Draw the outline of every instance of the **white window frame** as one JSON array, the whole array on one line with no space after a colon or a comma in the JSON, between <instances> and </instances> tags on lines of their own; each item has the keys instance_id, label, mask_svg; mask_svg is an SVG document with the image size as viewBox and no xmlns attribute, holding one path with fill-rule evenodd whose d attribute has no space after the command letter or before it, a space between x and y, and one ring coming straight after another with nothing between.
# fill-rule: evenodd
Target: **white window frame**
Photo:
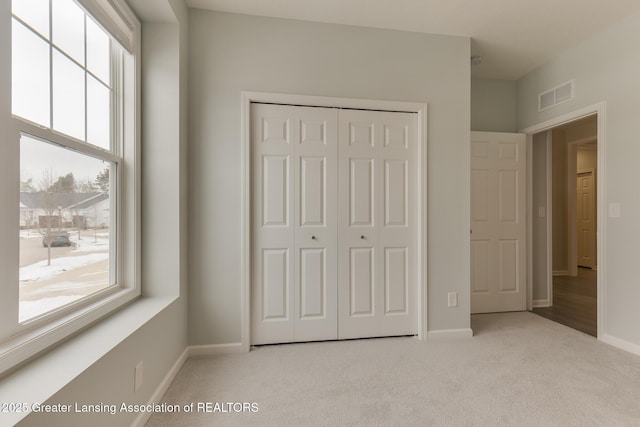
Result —
<instances>
[{"instance_id":1,"label":"white window frame","mask_svg":"<svg viewBox=\"0 0 640 427\"><path fill-rule=\"evenodd\" d=\"M140 101L140 23L124 0L76 0L130 55L124 55L122 79L113 82L123 87L122 110L112 116L118 121L117 128L122 141L117 155L11 115L11 50L12 14L11 1L0 3L0 235L7 237L0 240L0 352L0 375L116 310L140 295ZM111 202L117 227L111 253L117 267L116 286L23 323L18 322L19 300L18 275L19 257L19 216L20 134L27 134L39 139L77 150L83 154L117 163L117 174L111 174L111 186L117 190Z\"/></svg>"}]
</instances>

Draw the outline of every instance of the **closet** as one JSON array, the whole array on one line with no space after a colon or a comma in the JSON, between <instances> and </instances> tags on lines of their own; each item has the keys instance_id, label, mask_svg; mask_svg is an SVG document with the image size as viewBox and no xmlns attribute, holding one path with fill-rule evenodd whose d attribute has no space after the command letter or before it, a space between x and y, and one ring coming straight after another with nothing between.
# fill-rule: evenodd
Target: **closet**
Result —
<instances>
[{"instance_id":1,"label":"closet","mask_svg":"<svg viewBox=\"0 0 640 427\"><path fill-rule=\"evenodd\" d=\"M251 344L261 344L417 334L417 327L417 197L417 113L377 111L251 103Z\"/></svg>"}]
</instances>

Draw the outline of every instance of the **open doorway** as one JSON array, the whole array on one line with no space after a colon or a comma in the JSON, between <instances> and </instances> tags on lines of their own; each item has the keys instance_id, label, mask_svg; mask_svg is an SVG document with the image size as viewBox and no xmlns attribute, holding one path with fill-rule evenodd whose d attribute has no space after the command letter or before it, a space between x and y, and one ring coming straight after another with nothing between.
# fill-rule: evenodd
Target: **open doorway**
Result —
<instances>
[{"instance_id":1,"label":"open doorway","mask_svg":"<svg viewBox=\"0 0 640 427\"><path fill-rule=\"evenodd\" d=\"M534 255L534 289L533 312L542 316L596 337L598 333L597 228L598 130L597 116L595 114L556 126L534 135L532 145L534 166L533 187L534 213L533 246L539 250Z\"/></svg>"}]
</instances>

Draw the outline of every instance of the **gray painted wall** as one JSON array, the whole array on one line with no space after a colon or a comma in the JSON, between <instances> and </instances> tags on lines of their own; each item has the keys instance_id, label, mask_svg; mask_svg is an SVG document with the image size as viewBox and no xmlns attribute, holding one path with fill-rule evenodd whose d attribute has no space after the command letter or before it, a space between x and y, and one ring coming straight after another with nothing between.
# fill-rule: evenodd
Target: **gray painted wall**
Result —
<instances>
[{"instance_id":1,"label":"gray painted wall","mask_svg":"<svg viewBox=\"0 0 640 427\"><path fill-rule=\"evenodd\" d=\"M605 260L598 260L600 270L604 263L605 309L604 325L606 334L636 346L640 346L640 311L637 306L640 299L640 288L637 284L637 242L640 238L640 229L637 225L640 214L640 198L637 194L636 160L640 157L640 129L637 124L640 113L640 98L637 94L640 71L640 50L637 42L640 38L640 12L626 18L600 34L568 51L561 56L526 76L518 82L518 127L523 128L602 101L606 101L606 168L599 172L599 179L606 173L606 195L601 194L606 203L617 202L621 207L621 218L606 218ZM576 79L576 99L539 113L537 111L537 94L570 79ZM601 152L603 141L598 141Z\"/></svg>"},{"instance_id":2,"label":"gray painted wall","mask_svg":"<svg viewBox=\"0 0 640 427\"><path fill-rule=\"evenodd\" d=\"M241 164L240 151L240 91L256 91L357 98L429 102L428 143L428 242L429 330L469 328L469 214L470 42L468 38L431 35L230 14L191 9L190 22L190 186L189 222L190 226L190 275L189 328L191 345L202 345L241 342L240 263ZM459 292L459 308L447 308L447 292Z\"/></svg>"},{"instance_id":3,"label":"gray painted wall","mask_svg":"<svg viewBox=\"0 0 640 427\"><path fill-rule=\"evenodd\" d=\"M516 119L516 82L512 81L492 79L471 78L471 131L478 131L507 132L517 132Z\"/></svg>"},{"instance_id":4,"label":"gray painted wall","mask_svg":"<svg viewBox=\"0 0 640 427\"><path fill-rule=\"evenodd\" d=\"M580 149L580 147L577 151L577 170L580 171L591 169L597 170L597 149Z\"/></svg>"},{"instance_id":5,"label":"gray painted wall","mask_svg":"<svg viewBox=\"0 0 640 427\"><path fill-rule=\"evenodd\" d=\"M176 302L159 314L85 371L44 403L49 404L80 405L115 404L119 407L121 403L132 404L146 404L186 346L185 322L181 321L184 316L184 304ZM108 413L96 414L92 413L84 414L72 412L67 414L33 413L16 425L19 427L59 427L80 426L103 427L126 426L131 425L138 415L118 412L114 416ZM140 360L144 360L144 384L138 391L134 392L133 376L135 367Z\"/></svg>"}]
</instances>

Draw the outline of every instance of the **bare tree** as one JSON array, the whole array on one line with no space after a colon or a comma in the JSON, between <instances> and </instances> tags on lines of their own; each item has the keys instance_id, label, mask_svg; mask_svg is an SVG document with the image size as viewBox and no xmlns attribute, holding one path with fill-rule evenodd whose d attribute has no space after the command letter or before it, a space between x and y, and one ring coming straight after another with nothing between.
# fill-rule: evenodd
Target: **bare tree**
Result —
<instances>
[{"instance_id":1,"label":"bare tree","mask_svg":"<svg viewBox=\"0 0 640 427\"><path fill-rule=\"evenodd\" d=\"M52 233L54 226L54 221L56 210L58 214L58 230L61 226L61 196L59 192L53 191L56 181L52 169L43 171L41 179L38 184L40 199L40 207L45 213L44 218L40 217L38 222L41 228L44 224L45 232L45 241L47 249L47 265L51 266L51 255Z\"/></svg>"},{"instance_id":2,"label":"bare tree","mask_svg":"<svg viewBox=\"0 0 640 427\"><path fill-rule=\"evenodd\" d=\"M89 179L85 179L83 180L75 180L75 188L77 193L89 193L94 192L98 190L98 188L94 183L94 182Z\"/></svg>"},{"instance_id":3,"label":"bare tree","mask_svg":"<svg viewBox=\"0 0 640 427\"><path fill-rule=\"evenodd\" d=\"M87 228L93 230L94 238L94 243L98 242L97 241L98 223L97 225L98 218L98 214L97 210L96 205L92 205L94 206L87 207L84 212L85 217L87 222Z\"/></svg>"}]
</instances>

